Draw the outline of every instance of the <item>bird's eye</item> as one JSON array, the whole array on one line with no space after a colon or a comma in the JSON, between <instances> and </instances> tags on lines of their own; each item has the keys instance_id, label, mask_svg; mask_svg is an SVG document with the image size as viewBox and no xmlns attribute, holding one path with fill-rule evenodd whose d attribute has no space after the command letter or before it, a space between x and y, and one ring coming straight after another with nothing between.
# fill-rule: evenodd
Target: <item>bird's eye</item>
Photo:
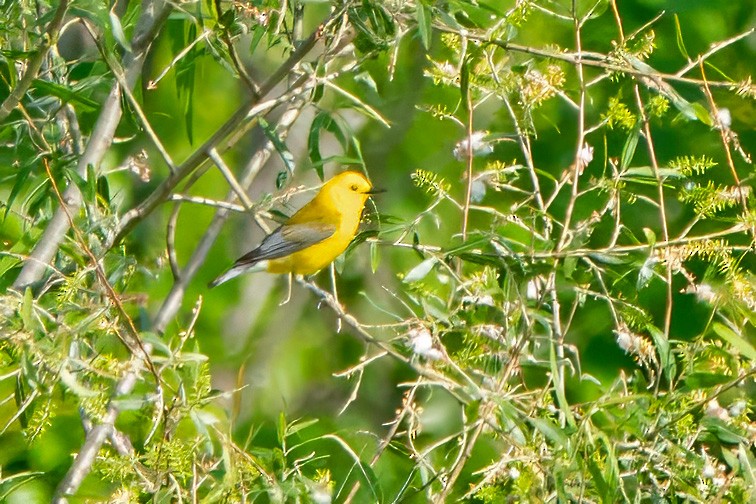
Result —
<instances>
[{"instance_id":1,"label":"bird's eye","mask_svg":"<svg viewBox=\"0 0 756 504\"><path fill-rule=\"evenodd\" d=\"M354 184L352 185L351 185L350 189L353 191L357 191L358 189L358 185Z\"/></svg>"}]
</instances>

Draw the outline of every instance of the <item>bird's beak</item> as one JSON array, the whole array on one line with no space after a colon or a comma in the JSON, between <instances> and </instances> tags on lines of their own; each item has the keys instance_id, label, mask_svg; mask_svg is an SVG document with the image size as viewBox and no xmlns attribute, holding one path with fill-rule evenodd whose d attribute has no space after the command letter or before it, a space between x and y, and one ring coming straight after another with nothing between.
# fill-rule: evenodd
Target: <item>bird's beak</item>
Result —
<instances>
[{"instance_id":1,"label":"bird's beak","mask_svg":"<svg viewBox=\"0 0 756 504\"><path fill-rule=\"evenodd\" d=\"M387 190L385 189L373 188L369 190L364 192L363 194L367 194L372 195L387 192Z\"/></svg>"}]
</instances>

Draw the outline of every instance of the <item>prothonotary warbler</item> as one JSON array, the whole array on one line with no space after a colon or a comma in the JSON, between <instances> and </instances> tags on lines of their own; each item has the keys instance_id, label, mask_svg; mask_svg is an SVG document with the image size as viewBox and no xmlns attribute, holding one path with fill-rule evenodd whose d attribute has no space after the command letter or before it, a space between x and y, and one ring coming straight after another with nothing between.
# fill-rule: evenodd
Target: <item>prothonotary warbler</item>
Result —
<instances>
[{"instance_id":1,"label":"prothonotary warbler","mask_svg":"<svg viewBox=\"0 0 756 504\"><path fill-rule=\"evenodd\" d=\"M326 182L314 198L274 231L263 239L262 243L256 248L238 259L230 269L211 282L209 286L214 287L248 271L267 271L273 273L292 273L298 275L307 275L315 273L331 263L345 250L357 232L365 202L370 195L376 193L371 184L363 174L351 170L337 175Z\"/></svg>"}]
</instances>

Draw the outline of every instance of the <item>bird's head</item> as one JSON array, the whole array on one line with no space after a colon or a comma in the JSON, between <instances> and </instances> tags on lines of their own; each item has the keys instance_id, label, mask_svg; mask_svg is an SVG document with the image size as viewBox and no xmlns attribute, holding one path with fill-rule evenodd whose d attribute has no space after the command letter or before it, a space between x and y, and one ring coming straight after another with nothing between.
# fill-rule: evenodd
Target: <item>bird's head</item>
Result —
<instances>
[{"instance_id":1,"label":"bird's head","mask_svg":"<svg viewBox=\"0 0 756 504\"><path fill-rule=\"evenodd\" d=\"M321 190L321 192L330 194L334 201L338 202L342 205L358 205L361 209L368 197L375 192L371 184L363 174L355 171L346 171L335 176L326 183Z\"/></svg>"}]
</instances>

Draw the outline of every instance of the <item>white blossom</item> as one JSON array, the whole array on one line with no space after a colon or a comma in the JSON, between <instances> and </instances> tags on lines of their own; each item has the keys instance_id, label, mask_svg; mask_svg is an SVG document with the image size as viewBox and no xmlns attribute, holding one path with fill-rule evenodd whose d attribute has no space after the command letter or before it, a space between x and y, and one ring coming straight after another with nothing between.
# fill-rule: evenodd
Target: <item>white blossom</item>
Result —
<instances>
[{"instance_id":1,"label":"white blossom","mask_svg":"<svg viewBox=\"0 0 756 504\"><path fill-rule=\"evenodd\" d=\"M484 141L489 132L484 131L478 131L472 133L469 138L465 138L456 144L453 150L453 154L456 160L462 161L468 157L468 145L472 145L472 152L473 156L484 156L493 152L493 143Z\"/></svg>"},{"instance_id":2,"label":"white blossom","mask_svg":"<svg viewBox=\"0 0 756 504\"><path fill-rule=\"evenodd\" d=\"M738 400L731 405L728 411L731 416L739 416L745 410L746 406L746 401L742 400Z\"/></svg>"},{"instance_id":3,"label":"white blossom","mask_svg":"<svg viewBox=\"0 0 756 504\"><path fill-rule=\"evenodd\" d=\"M415 328L410 330L407 335L409 339L410 346L413 352L418 355L433 360L439 360L442 356L442 352L433 346L433 339L430 332L427 328L421 327L423 328Z\"/></svg>"},{"instance_id":4,"label":"white blossom","mask_svg":"<svg viewBox=\"0 0 756 504\"><path fill-rule=\"evenodd\" d=\"M702 471L702 477L709 479L713 478L717 475L716 469L711 463L707 462L704 467Z\"/></svg>"},{"instance_id":5,"label":"white blossom","mask_svg":"<svg viewBox=\"0 0 756 504\"><path fill-rule=\"evenodd\" d=\"M727 410L720 406L716 398L714 398L707 403L705 409L706 415L725 421L730 419L730 416Z\"/></svg>"},{"instance_id":6,"label":"white blossom","mask_svg":"<svg viewBox=\"0 0 756 504\"><path fill-rule=\"evenodd\" d=\"M585 142L582 147L579 153L579 160L581 164L581 168L586 166L593 160L594 154L594 148Z\"/></svg>"},{"instance_id":7,"label":"white blossom","mask_svg":"<svg viewBox=\"0 0 756 504\"><path fill-rule=\"evenodd\" d=\"M730 112L728 108L720 108L717 113L717 117L720 123L725 130L730 129L732 122L732 117Z\"/></svg>"}]
</instances>

